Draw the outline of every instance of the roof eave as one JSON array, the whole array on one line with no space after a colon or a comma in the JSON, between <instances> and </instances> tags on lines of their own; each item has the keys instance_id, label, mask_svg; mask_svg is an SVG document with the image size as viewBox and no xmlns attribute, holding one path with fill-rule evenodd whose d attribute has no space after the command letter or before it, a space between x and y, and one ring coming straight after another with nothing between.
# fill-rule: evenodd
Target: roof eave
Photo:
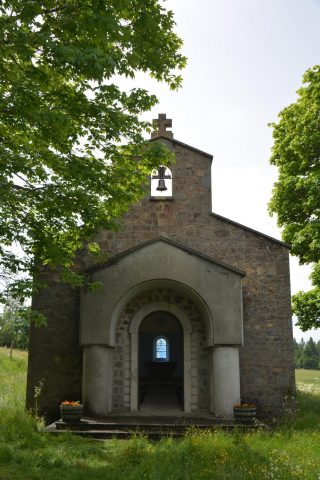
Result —
<instances>
[{"instance_id":1,"label":"roof eave","mask_svg":"<svg viewBox=\"0 0 320 480\"><path fill-rule=\"evenodd\" d=\"M211 160L213 159L213 155L210 154L194 147L175 139L164 136L159 136L148 140L151 142L156 141L162 139L169 141L185 148L196 152L204 156L205 156Z\"/></svg>"},{"instance_id":2,"label":"roof eave","mask_svg":"<svg viewBox=\"0 0 320 480\"><path fill-rule=\"evenodd\" d=\"M241 224L226 217L220 215L213 212L209 213L215 217L223 221L225 221L236 226L248 231L256 235L260 236L273 242L281 245L289 249L291 249L291 245L287 243L270 236L245 225Z\"/></svg>"}]
</instances>

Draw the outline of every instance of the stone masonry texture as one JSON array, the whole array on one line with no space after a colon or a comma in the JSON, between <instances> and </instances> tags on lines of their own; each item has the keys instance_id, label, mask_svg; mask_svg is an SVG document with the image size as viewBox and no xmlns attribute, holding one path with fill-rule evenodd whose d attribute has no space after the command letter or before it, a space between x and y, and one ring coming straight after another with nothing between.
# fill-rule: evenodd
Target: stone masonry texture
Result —
<instances>
[{"instance_id":1,"label":"stone masonry texture","mask_svg":"<svg viewBox=\"0 0 320 480\"><path fill-rule=\"evenodd\" d=\"M205 345L205 326L198 309L192 300L177 293L172 289L167 288L165 289L156 289L138 296L128 303L121 316L118 323L116 333L116 341L114 367L113 407L115 411L130 410L130 377L131 373L130 364L130 342L129 325L136 312L146 305L158 301L163 301L177 304L187 315L190 320L192 328L191 341L191 411L209 411L208 384L208 350Z\"/></svg>"},{"instance_id":2,"label":"stone masonry texture","mask_svg":"<svg viewBox=\"0 0 320 480\"><path fill-rule=\"evenodd\" d=\"M170 166L173 177L173 197L169 200L152 200L148 195L138 204L132 207L122 220L122 227L118 232L102 231L96 236L101 248L109 258L161 235L246 272L243 283L244 346L240 348L241 395L243 399L257 402L259 415L264 416L280 416L283 412L284 404L295 388L294 378L292 330L290 299L289 255L287 246L266 236L211 213L211 160L210 156L173 140L159 139L175 152L176 163ZM38 329L32 326L28 380L27 405L30 409L34 405L33 390L38 381L44 379L43 392L39 400L42 411L49 418L58 417L58 403L66 397L73 399L81 399L81 370L82 354L79 345L79 292L59 283L56 277L47 272L47 287L34 298L34 306L48 317L48 326ZM128 405L128 388L121 402L117 397L116 402ZM83 256L79 261L88 266L92 259Z\"/></svg>"}]
</instances>

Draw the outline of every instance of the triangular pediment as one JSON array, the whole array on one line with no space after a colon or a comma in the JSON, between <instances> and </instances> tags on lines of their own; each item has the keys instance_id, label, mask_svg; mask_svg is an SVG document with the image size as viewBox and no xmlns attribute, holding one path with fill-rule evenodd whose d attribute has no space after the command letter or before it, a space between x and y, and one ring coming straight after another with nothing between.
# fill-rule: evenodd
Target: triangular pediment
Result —
<instances>
[{"instance_id":1,"label":"triangular pediment","mask_svg":"<svg viewBox=\"0 0 320 480\"><path fill-rule=\"evenodd\" d=\"M243 270L236 268L238 267L231 266L212 257L202 253L198 251L187 246L165 237L157 237L153 239L140 244L134 247L124 251L116 255L101 262L96 263L84 269L83 272L90 272L113 265L119 262L123 259L132 254L157 243L163 243L178 249L208 262L216 265L243 277L247 274Z\"/></svg>"}]
</instances>

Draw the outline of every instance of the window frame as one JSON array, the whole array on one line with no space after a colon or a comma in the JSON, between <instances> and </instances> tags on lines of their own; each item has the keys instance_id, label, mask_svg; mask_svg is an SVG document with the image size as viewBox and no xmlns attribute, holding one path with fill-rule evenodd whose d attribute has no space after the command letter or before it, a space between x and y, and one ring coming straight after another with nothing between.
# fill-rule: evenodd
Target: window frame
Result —
<instances>
[{"instance_id":1,"label":"window frame","mask_svg":"<svg viewBox=\"0 0 320 480\"><path fill-rule=\"evenodd\" d=\"M151 172L150 181L150 199L153 200L172 200L173 198L173 175L171 170L167 165L166 168L166 173L167 175L167 171L171 177L171 178L165 180L167 184L168 191L161 192L157 191L154 187L158 181L159 180L153 177L159 175L159 170L160 169L156 168Z\"/></svg>"}]
</instances>

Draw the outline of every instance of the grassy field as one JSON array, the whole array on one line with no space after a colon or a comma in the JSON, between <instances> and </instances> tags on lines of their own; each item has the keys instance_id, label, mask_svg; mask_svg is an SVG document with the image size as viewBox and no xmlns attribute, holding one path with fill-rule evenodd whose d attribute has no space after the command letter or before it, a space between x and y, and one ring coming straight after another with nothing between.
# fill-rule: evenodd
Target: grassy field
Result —
<instances>
[{"instance_id":1,"label":"grassy field","mask_svg":"<svg viewBox=\"0 0 320 480\"><path fill-rule=\"evenodd\" d=\"M316 393L320 396L320 370L316 370L296 369L296 384L298 389L303 391Z\"/></svg>"},{"instance_id":2,"label":"grassy field","mask_svg":"<svg viewBox=\"0 0 320 480\"><path fill-rule=\"evenodd\" d=\"M13 359L9 359L9 349L7 349L0 347L0 409L7 408L9 405L12 409L16 408L19 410L23 410L23 403L25 399L27 362L27 353L16 350L13 351Z\"/></svg>"},{"instance_id":3,"label":"grassy field","mask_svg":"<svg viewBox=\"0 0 320 480\"><path fill-rule=\"evenodd\" d=\"M298 415L293 419L289 414L285 424L279 426L272 432L261 431L247 434L242 433L226 434L220 431L212 432L191 432L181 440L165 439L155 444L142 437L136 437L126 441L103 441L87 440L72 436L54 437L41 432L41 423L24 412L25 382L27 355L16 351L12 360L8 359L8 351L0 350L0 480L54 480L58 479L69 480L209 480L220 479L249 480L253 479L262 480L311 479L320 480L320 394L309 391L298 393ZM299 387L312 384L311 378L318 378L315 372L297 371ZM313 383L318 386L318 379Z\"/></svg>"}]
</instances>

